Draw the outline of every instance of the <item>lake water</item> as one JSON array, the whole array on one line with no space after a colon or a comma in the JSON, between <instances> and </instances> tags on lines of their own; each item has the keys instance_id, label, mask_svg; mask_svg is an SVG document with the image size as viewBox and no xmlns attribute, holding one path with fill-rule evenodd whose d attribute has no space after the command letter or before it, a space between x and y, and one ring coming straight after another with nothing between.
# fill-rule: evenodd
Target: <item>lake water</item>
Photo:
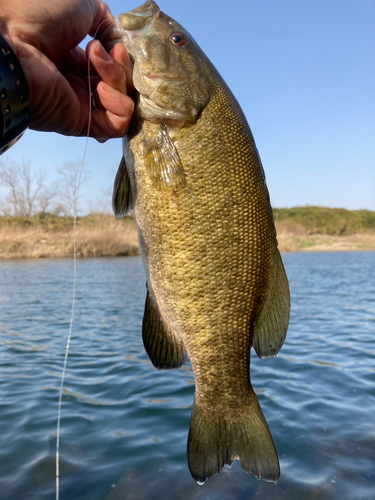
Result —
<instances>
[{"instance_id":1,"label":"lake water","mask_svg":"<svg viewBox=\"0 0 375 500\"><path fill-rule=\"evenodd\" d=\"M260 481L242 471L237 462L200 486L191 479L186 462L186 443L194 391L193 375L188 363L179 371L159 372L151 366L141 342L141 326L145 293L145 280L141 260L137 258L85 260L78 262L78 284L76 310L62 408L60 451L60 500L160 500L230 500L268 499L373 500L375 494L375 252L352 253L304 253L283 255L291 289L292 307L290 326L285 345L275 360L261 360L252 355L252 382L271 430L280 459L281 477L277 485ZM71 261L46 260L42 261L0 262L0 499L14 500L55 499L55 457L58 392L70 316L73 270Z\"/></svg>"}]
</instances>

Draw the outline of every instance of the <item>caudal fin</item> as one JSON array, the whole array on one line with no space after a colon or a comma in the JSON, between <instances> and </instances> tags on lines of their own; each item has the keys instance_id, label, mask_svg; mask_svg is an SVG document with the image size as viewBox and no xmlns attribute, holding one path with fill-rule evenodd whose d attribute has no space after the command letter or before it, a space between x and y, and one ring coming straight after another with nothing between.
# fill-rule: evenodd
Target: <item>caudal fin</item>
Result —
<instances>
[{"instance_id":1,"label":"caudal fin","mask_svg":"<svg viewBox=\"0 0 375 500\"><path fill-rule=\"evenodd\" d=\"M267 424L254 392L250 398L251 404L243 408L239 408L235 411L225 413L202 407L194 403L191 418L188 442L188 462L190 471L193 478L200 483L220 472L225 464L230 465L235 459L239 460L241 466L246 472L264 480L276 482L280 475L279 463L275 447Z\"/></svg>"}]
</instances>

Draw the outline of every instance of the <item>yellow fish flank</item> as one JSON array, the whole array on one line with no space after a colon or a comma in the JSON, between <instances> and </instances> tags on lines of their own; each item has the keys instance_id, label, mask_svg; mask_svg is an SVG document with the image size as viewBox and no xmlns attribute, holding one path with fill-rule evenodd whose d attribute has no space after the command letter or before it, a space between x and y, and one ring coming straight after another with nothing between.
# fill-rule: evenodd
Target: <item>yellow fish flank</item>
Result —
<instances>
[{"instance_id":1,"label":"yellow fish flank","mask_svg":"<svg viewBox=\"0 0 375 500\"><path fill-rule=\"evenodd\" d=\"M143 325L143 339L146 350L154 366L160 369L179 368L189 356L195 378L195 395L188 440L188 462L193 479L203 482L237 458L245 471L268 481L277 481L280 475L277 454L269 430L250 382L250 348L254 348L260 358L275 356L284 342L289 318L289 292L287 280L277 245L276 234L262 165L249 127L240 107L224 81L187 31L160 10L154 1L148 1L137 9L118 16L116 26L106 31L103 41L107 49L120 39L134 61L133 79L136 90L136 109L128 135L124 140L124 153L115 182L113 200L115 215L119 218L132 210L136 221L148 288Z\"/></svg>"}]
</instances>

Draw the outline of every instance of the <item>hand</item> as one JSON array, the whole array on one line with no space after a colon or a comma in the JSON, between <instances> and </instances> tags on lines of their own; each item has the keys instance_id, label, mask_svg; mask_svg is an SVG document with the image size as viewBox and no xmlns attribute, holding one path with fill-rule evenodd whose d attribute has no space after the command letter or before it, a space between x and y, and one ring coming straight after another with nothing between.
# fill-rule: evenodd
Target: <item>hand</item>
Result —
<instances>
[{"instance_id":1,"label":"hand","mask_svg":"<svg viewBox=\"0 0 375 500\"><path fill-rule=\"evenodd\" d=\"M29 116L30 128L35 130L56 132L66 135L83 136L87 134L89 117L88 66L88 58L90 58L92 88L97 106L92 112L90 135L101 142L113 137L123 137L127 132L134 106L133 102L127 95L127 89L132 89L132 66L125 48L119 44L115 45L109 55L97 40L90 42L85 51L77 46L87 35L94 36L97 29L104 30L114 19L107 5L99 0L55 0L47 2L43 0L0 0L0 32L13 49L23 69L28 84L30 96Z\"/></svg>"}]
</instances>

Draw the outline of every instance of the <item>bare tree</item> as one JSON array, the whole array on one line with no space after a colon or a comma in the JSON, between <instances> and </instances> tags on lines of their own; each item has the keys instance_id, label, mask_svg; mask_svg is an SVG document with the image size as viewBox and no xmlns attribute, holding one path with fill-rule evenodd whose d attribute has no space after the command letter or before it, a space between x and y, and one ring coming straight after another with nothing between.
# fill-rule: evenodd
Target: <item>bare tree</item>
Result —
<instances>
[{"instance_id":1,"label":"bare tree","mask_svg":"<svg viewBox=\"0 0 375 500\"><path fill-rule=\"evenodd\" d=\"M36 172L33 172L29 160L19 165L13 162L11 163L0 162L0 184L8 189L8 194L5 198L2 209L4 212L16 215L24 215L31 216L45 207L47 199L49 204L56 194L56 190L52 190L46 185L47 174L44 169L40 169Z\"/></svg>"},{"instance_id":2,"label":"bare tree","mask_svg":"<svg viewBox=\"0 0 375 500\"><path fill-rule=\"evenodd\" d=\"M30 168L30 162L23 162L20 170L21 188L21 192L23 193L22 200L24 206L23 209L23 214L29 216L30 216L34 213L35 209L36 202L40 202L40 196L38 200L38 196L45 185L47 174L44 169L39 169L39 171L33 174Z\"/></svg>"},{"instance_id":3,"label":"bare tree","mask_svg":"<svg viewBox=\"0 0 375 500\"><path fill-rule=\"evenodd\" d=\"M61 197L67 209L67 214L73 215L74 213L78 213L78 200L80 188L86 183L89 177L87 172L82 169L82 160L77 160L64 163L61 167L57 168L57 172L60 178L59 187Z\"/></svg>"},{"instance_id":4,"label":"bare tree","mask_svg":"<svg viewBox=\"0 0 375 500\"><path fill-rule=\"evenodd\" d=\"M10 194L5 199L6 204L9 205L10 204L14 215L19 215L20 208L19 178L20 168L13 163L11 164L6 164L0 161L0 181L2 185L9 188ZM8 212L7 207L3 207L3 211Z\"/></svg>"},{"instance_id":5,"label":"bare tree","mask_svg":"<svg viewBox=\"0 0 375 500\"><path fill-rule=\"evenodd\" d=\"M74 214L77 208L80 187L88 180L88 174L82 171L82 164L81 160L65 162L61 167L57 168L58 180L54 183L47 183L47 174L45 170L41 168L37 171L32 169L30 162L26 161L20 165L13 162L11 164L0 160L0 186L7 188L7 193L0 203L0 212L10 215L25 216L32 216L39 212L50 212L60 215L70 215Z\"/></svg>"},{"instance_id":6,"label":"bare tree","mask_svg":"<svg viewBox=\"0 0 375 500\"><path fill-rule=\"evenodd\" d=\"M90 200L88 207L90 213L101 213L109 215L113 215L112 203L112 199L113 185L109 185L105 189L103 188L100 193L95 200Z\"/></svg>"},{"instance_id":7,"label":"bare tree","mask_svg":"<svg viewBox=\"0 0 375 500\"><path fill-rule=\"evenodd\" d=\"M57 184L58 183L54 183L48 187L42 188L38 194L38 210L41 212L50 212L54 213L58 215L64 211L61 203L57 202L56 199L58 197L59 191Z\"/></svg>"}]
</instances>

